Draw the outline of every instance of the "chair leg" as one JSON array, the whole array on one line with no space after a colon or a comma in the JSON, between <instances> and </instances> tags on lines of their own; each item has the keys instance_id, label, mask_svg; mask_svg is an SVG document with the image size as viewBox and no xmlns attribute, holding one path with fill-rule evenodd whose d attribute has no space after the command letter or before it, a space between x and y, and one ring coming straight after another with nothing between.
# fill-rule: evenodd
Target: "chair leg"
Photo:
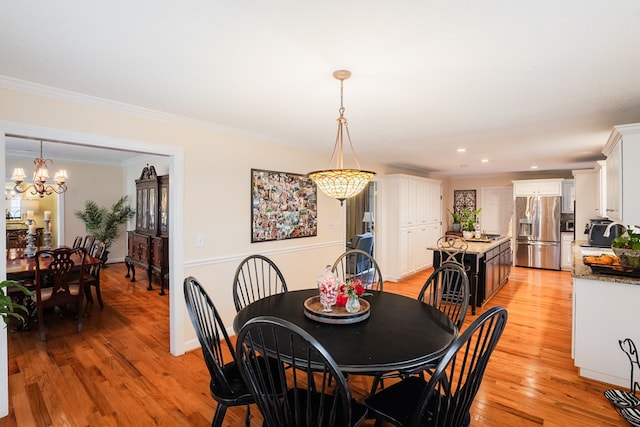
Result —
<instances>
[{"instance_id":1,"label":"chair leg","mask_svg":"<svg viewBox=\"0 0 640 427\"><path fill-rule=\"evenodd\" d=\"M104 306L101 295L100 287L100 283L98 282L96 285L96 294L98 302L100 306L100 308L104 308Z\"/></svg>"},{"instance_id":2,"label":"chair leg","mask_svg":"<svg viewBox=\"0 0 640 427\"><path fill-rule=\"evenodd\" d=\"M246 414L245 425L246 427L250 427L250 421L251 417L250 410L250 404L247 404L247 409Z\"/></svg>"},{"instance_id":3,"label":"chair leg","mask_svg":"<svg viewBox=\"0 0 640 427\"><path fill-rule=\"evenodd\" d=\"M77 331L80 332L83 330L82 320L84 316L83 307L84 298L80 300L79 299L77 306L77 314L78 320Z\"/></svg>"},{"instance_id":4,"label":"chair leg","mask_svg":"<svg viewBox=\"0 0 640 427\"><path fill-rule=\"evenodd\" d=\"M43 308L41 307L37 307L37 315L38 327L40 338L41 341L45 341L46 337L45 336L44 323Z\"/></svg>"},{"instance_id":5,"label":"chair leg","mask_svg":"<svg viewBox=\"0 0 640 427\"><path fill-rule=\"evenodd\" d=\"M219 403L217 403L217 405L213 421L211 426L214 427L218 427L222 426L222 423L226 414L227 406Z\"/></svg>"}]
</instances>

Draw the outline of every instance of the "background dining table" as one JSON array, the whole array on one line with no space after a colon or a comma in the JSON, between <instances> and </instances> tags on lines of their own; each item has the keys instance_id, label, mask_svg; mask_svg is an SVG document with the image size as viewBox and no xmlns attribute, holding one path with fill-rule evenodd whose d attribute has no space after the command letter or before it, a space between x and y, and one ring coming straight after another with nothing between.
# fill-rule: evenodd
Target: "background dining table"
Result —
<instances>
[{"instance_id":1,"label":"background dining table","mask_svg":"<svg viewBox=\"0 0 640 427\"><path fill-rule=\"evenodd\" d=\"M273 316L287 320L307 331L330 353L343 372L373 374L418 368L439 358L457 336L457 328L449 317L432 306L411 298L388 292L373 291L371 296L364 297L370 305L369 317L356 323L342 324L326 323L311 319L304 314L304 303L308 298L318 295L318 288L281 293L260 299L247 306L237 313L233 326L236 333L251 319L260 316Z\"/></svg>"},{"instance_id":2,"label":"background dining table","mask_svg":"<svg viewBox=\"0 0 640 427\"><path fill-rule=\"evenodd\" d=\"M6 274L8 280L31 280L35 279L36 267L36 261L35 257L25 257L18 254L13 256L9 253L6 260ZM86 254L85 257L85 267L96 265L102 263L102 260ZM82 262L80 257L75 253L71 258L77 266ZM44 267L48 266L47 258L42 258Z\"/></svg>"}]
</instances>

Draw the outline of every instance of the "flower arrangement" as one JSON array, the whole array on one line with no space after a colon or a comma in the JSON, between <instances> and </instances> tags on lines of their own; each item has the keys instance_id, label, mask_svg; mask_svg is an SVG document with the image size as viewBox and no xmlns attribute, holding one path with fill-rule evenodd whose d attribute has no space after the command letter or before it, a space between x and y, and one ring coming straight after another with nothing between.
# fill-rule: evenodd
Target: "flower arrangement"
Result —
<instances>
[{"instance_id":1,"label":"flower arrangement","mask_svg":"<svg viewBox=\"0 0 640 427\"><path fill-rule=\"evenodd\" d=\"M337 296L335 305L339 307L345 307L349 298L358 298L362 296L368 296L372 295L362 284L361 279L350 279L345 283L341 284L339 292Z\"/></svg>"}]
</instances>

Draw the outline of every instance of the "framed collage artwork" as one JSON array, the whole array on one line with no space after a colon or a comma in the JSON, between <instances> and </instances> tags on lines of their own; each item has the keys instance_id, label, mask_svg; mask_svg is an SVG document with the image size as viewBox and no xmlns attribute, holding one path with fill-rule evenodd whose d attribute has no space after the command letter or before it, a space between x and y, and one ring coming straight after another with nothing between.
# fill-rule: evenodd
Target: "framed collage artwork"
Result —
<instances>
[{"instance_id":1,"label":"framed collage artwork","mask_svg":"<svg viewBox=\"0 0 640 427\"><path fill-rule=\"evenodd\" d=\"M251 243L305 237L317 236L317 189L313 181L304 175L274 171L255 169L251 169Z\"/></svg>"}]
</instances>

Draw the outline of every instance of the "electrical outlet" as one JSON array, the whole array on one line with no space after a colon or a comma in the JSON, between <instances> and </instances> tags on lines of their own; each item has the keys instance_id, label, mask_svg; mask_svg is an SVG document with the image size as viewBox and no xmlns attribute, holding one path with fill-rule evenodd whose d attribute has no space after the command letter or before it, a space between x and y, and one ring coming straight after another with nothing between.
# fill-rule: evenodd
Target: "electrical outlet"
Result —
<instances>
[{"instance_id":1,"label":"electrical outlet","mask_svg":"<svg viewBox=\"0 0 640 427\"><path fill-rule=\"evenodd\" d=\"M204 235L202 234L198 234L196 237L196 246L199 247L204 247Z\"/></svg>"}]
</instances>

